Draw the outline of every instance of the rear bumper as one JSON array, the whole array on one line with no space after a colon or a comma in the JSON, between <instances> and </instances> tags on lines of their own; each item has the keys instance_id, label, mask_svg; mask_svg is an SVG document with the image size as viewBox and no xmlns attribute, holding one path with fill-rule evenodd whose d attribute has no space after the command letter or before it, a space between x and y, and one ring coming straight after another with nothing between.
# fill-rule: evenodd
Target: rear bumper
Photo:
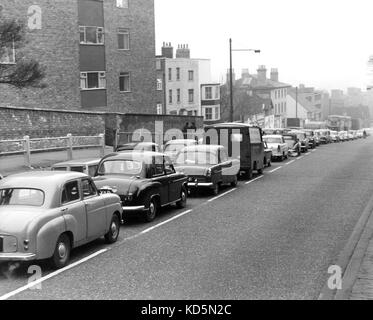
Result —
<instances>
[{"instance_id":1,"label":"rear bumper","mask_svg":"<svg viewBox=\"0 0 373 320\"><path fill-rule=\"evenodd\" d=\"M214 185L214 183L210 182L189 182L188 185L188 187L193 188L203 187L212 188Z\"/></svg>"},{"instance_id":2,"label":"rear bumper","mask_svg":"<svg viewBox=\"0 0 373 320\"><path fill-rule=\"evenodd\" d=\"M36 254L27 253L0 253L0 261L31 261L36 259Z\"/></svg>"},{"instance_id":3,"label":"rear bumper","mask_svg":"<svg viewBox=\"0 0 373 320\"><path fill-rule=\"evenodd\" d=\"M126 212L130 212L145 211L146 209L144 205L140 206L126 206L122 207L124 213Z\"/></svg>"}]
</instances>

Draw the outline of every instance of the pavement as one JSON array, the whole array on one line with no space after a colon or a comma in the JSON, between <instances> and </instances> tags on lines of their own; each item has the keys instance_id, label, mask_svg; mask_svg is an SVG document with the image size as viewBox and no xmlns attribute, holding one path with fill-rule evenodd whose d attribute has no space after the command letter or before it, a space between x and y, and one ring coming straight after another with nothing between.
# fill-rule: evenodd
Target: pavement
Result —
<instances>
[{"instance_id":1,"label":"pavement","mask_svg":"<svg viewBox=\"0 0 373 320\"><path fill-rule=\"evenodd\" d=\"M31 164L33 168L38 169L47 168L56 163L59 162L67 161L68 159L67 151L60 151L56 152L33 153L31 156ZM0 156L0 174L6 176L15 173L27 171L31 170L30 168L25 166L24 156L20 155L15 155L13 156ZM81 159L96 158L100 158L100 149L91 148L93 149L77 149L73 151L73 159ZM105 154L107 154L113 151L113 147L106 147Z\"/></svg>"},{"instance_id":2,"label":"pavement","mask_svg":"<svg viewBox=\"0 0 373 320\"><path fill-rule=\"evenodd\" d=\"M217 198L205 193L201 193L188 199L187 207L181 210L174 207L166 208L153 223L145 224L137 219L128 220L122 227L119 241L109 247L101 239L73 251L72 265L55 273L45 262L37 263L43 272L36 288L28 284L31 274L28 269L31 264L0 264L0 299L87 299L204 299L319 299L330 277L328 270L330 266L342 263L344 281L352 270L368 269L372 255L372 241L368 242L370 221L369 206L373 193L373 138L321 147L301 157L275 163L261 176L256 176L250 181L241 180L237 188L224 187ZM363 272L357 272L357 279L349 278L350 292L362 294L357 290L360 278L368 288L368 277L363 278ZM364 258L358 268L354 255L356 251ZM364 241L369 243L369 250L364 250Z\"/></svg>"}]
</instances>

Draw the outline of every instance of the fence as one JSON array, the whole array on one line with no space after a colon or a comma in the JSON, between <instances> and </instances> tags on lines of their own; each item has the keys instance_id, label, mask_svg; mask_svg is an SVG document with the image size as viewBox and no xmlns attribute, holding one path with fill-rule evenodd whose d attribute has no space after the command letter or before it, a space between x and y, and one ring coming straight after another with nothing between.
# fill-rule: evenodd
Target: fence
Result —
<instances>
[{"instance_id":1,"label":"fence","mask_svg":"<svg viewBox=\"0 0 373 320\"><path fill-rule=\"evenodd\" d=\"M0 140L0 156L24 155L24 162L27 167L31 167L31 154L36 153L58 151L67 151L67 156L69 160L73 160L73 149L85 149L96 148L100 149L100 155L102 158L105 154L105 135L101 134L97 136L73 136L69 134L64 137L42 138L30 139L29 135L22 138L24 139L10 140Z\"/></svg>"}]
</instances>

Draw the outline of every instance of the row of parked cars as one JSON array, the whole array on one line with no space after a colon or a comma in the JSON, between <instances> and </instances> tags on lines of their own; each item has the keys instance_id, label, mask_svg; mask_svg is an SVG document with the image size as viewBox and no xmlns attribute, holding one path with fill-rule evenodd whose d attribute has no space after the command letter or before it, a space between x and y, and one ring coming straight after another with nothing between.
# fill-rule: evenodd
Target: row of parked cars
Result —
<instances>
[{"instance_id":1,"label":"row of parked cars","mask_svg":"<svg viewBox=\"0 0 373 320\"><path fill-rule=\"evenodd\" d=\"M321 139L298 130L292 130L288 132L266 132L264 137L260 128L241 124L232 123L205 127L206 133L202 142L191 139L171 140L162 148L154 143L129 143L117 146L116 151L100 159L74 160L53 165L50 171L34 171L12 175L0 180L0 261L25 261L49 259L53 267L62 268L68 264L72 249L102 237L109 243L115 243L119 236L121 223L131 216L139 216L147 222L153 221L162 208L172 205L182 208L186 206L189 194L201 189L206 189L216 196L223 184L237 186L239 174L243 174L249 179L256 170L260 175L266 166L270 166L274 157L287 157L291 149L287 143L288 149L282 149L283 142L292 139L298 147L291 146L295 153L314 147ZM217 131L217 140L213 140L209 128ZM222 145L224 141L228 141L226 147ZM273 143L279 143L274 148Z\"/></svg>"},{"instance_id":2,"label":"row of parked cars","mask_svg":"<svg viewBox=\"0 0 373 320\"><path fill-rule=\"evenodd\" d=\"M263 131L263 139L266 149L269 149L272 153L272 159L284 160L291 156L299 156L303 153L308 152L309 149L313 149L322 144L325 144L341 142L359 139L370 135L370 129L339 131L339 132L326 129L313 130L309 129L293 128L269 129L265 128Z\"/></svg>"}]
</instances>

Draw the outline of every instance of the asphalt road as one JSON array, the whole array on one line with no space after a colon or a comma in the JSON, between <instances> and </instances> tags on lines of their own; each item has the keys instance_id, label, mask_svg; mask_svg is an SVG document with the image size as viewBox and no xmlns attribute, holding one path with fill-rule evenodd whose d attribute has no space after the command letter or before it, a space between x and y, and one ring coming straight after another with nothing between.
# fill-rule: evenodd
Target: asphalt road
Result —
<instances>
[{"instance_id":1,"label":"asphalt road","mask_svg":"<svg viewBox=\"0 0 373 320\"><path fill-rule=\"evenodd\" d=\"M186 210L168 209L151 225L132 220L122 227L120 241L112 247L108 247L100 240L73 252L73 261L80 264L56 274L45 264L41 265L45 277L40 290L20 290L17 294L13 291L28 284L28 265L24 264L9 272L9 264L0 264L0 298L8 297L12 299L317 299L328 277L327 268L336 262L366 205L373 194L373 138L324 146L304 156L273 164L262 176L250 182L241 180L237 189L225 188L216 199L206 194L190 198ZM12 291L14 295L4 296ZM98 256L89 256L98 252Z\"/></svg>"}]
</instances>

